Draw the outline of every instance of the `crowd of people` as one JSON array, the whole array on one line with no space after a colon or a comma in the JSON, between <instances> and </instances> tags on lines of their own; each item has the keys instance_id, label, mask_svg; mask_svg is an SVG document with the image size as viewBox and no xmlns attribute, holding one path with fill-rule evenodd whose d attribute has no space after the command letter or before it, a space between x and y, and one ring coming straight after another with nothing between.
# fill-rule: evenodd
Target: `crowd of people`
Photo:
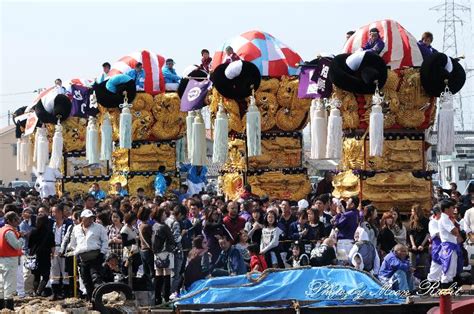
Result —
<instances>
[{"instance_id":1,"label":"crowd of people","mask_svg":"<svg viewBox=\"0 0 474 314\"><path fill-rule=\"evenodd\" d=\"M202 193L190 195L185 184L177 191L152 198L144 196L142 188L128 194L122 186L116 186L116 195L107 195L94 183L88 195L80 195L42 198L34 191L20 193L17 197L2 195L3 209L0 214L0 272L4 279L2 306L13 307L12 297L16 292L21 296L50 296L54 300L72 296L74 279L73 258L77 257L81 296L90 300L95 287L105 282L126 281L128 276L139 277L146 291L154 291L154 305L178 298L182 289L188 289L198 280L211 277L240 275L253 271L261 272L269 268L284 268L306 266L346 265L371 273L396 289L414 291L416 282L426 279L448 285L459 272L455 265L465 264L465 252L460 244L473 236L474 224L474 208L470 210L474 192L458 199L455 183L450 191L438 192L438 203L431 210L414 203L408 221L403 221L400 211L395 207L379 215L376 207L367 200L360 200L356 197L337 199L331 195L331 176L327 175L310 196L296 203L285 200L273 200L253 194L250 186L245 186L239 200L226 200L221 196ZM447 257L440 253L440 246L452 253Z\"/></svg>"}]
</instances>

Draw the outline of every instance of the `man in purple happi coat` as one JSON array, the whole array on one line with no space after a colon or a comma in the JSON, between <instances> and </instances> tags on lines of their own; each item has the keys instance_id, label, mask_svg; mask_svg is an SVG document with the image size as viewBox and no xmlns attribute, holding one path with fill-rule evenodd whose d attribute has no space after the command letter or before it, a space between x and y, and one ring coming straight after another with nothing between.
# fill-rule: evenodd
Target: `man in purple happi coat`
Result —
<instances>
[{"instance_id":1,"label":"man in purple happi coat","mask_svg":"<svg viewBox=\"0 0 474 314\"><path fill-rule=\"evenodd\" d=\"M369 38L368 42L364 45L363 50L365 51L369 51L373 52L377 54L380 54L384 48L385 45L379 34L379 30L376 28L371 28L369 32Z\"/></svg>"},{"instance_id":2,"label":"man in purple happi coat","mask_svg":"<svg viewBox=\"0 0 474 314\"><path fill-rule=\"evenodd\" d=\"M433 34L430 32L426 32L422 34L422 39L417 43L423 58L424 59L425 59L429 56L434 53L435 53L439 52L430 45L433 41Z\"/></svg>"}]
</instances>

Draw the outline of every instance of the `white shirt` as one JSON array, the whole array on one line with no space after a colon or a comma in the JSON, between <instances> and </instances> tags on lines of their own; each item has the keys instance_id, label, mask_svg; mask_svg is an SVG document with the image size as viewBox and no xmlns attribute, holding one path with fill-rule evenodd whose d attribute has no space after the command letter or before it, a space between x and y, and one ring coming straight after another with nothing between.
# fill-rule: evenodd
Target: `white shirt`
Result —
<instances>
[{"instance_id":1,"label":"white shirt","mask_svg":"<svg viewBox=\"0 0 474 314\"><path fill-rule=\"evenodd\" d=\"M437 220L434 218L430 220L429 225L429 231L431 238L433 238L437 236L439 236L439 231L440 233L439 227L438 220Z\"/></svg>"},{"instance_id":2,"label":"white shirt","mask_svg":"<svg viewBox=\"0 0 474 314\"><path fill-rule=\"evenodd\" d=\"M469 209L465 212L464 218L465 230L467 233L472 232L474 232L474 207Z\"/></svg>"},{"instance_id":3,"label":"white shirt","mask_svg":"<svg viewBox=\"0 0 474 314\"><path fill-rule=\"evenodd\" d=\"M444 213L442 213L440 218L438 222L440 236L441 242L450 242L456 244L457 244L457 239L455 235L451 234L451 232L455 227L452 221L450 220L448 215Z\"/></svg>"},{"instance_id":4,"label":"white shirt","mask_svg":"<svg viewBox=\"0 0 474 314\"><path fill-rule=\"evenodd\" d=\"M92 223L87 230L85 234L81 224L75 225L72 234L70 246L74 251L74 255L90 251L96 250L100 250L105 255L108 251L108 239L106 229L101 225L97 223Z\"/></svg>"},{"instance_id":5,"label":"white shirt","mask_svg":"<svg viewBox=\"0 0 474 314\"><path fill-rule=\"evenodd\" d=\"M62 233L63 225L59 226L56 225L55 228L54 232L55 234L55 242L56 246L61 246L62 240Z\"/></svg>"}]
</instances>

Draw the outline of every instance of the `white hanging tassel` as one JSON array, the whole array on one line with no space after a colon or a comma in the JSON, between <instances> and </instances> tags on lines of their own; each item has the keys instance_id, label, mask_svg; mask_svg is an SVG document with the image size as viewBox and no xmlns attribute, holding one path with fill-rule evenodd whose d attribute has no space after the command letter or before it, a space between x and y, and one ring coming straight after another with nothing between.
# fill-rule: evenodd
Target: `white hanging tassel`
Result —
<instances>
[{"instance_id":1,"label":"white hanging tassel","mask_svg":"<svg viewBox=\"0 0 474 314\"><path fill-rule=\"evenodd\" d=\"M32 166L31 159L31 145L29 136L24 136L23 138L22 136L21 151L20 170L21 172L26 173L31 170L31 164Z\"/></svg>"},{"instance_id":2,"label":"white hanging tassel","mask_svg":"<svg viewBox=\"0 0 474 314\"><path fill-rule=\"evenodd\" d=\"M207 148L206 143L206 137L204 121L200 112L198 112L194 120L193 126L192 139L192 149L191 164L198 166L206 165L206 152Z\"/></svg>"},{"instance_id":3,"label":"white hanging tassel","mask_svg":"<svg viewBox=\"0 0 474 314\"><path fill-rule=\"evenodd\" d=\"M222 103L220 103L218 112L216 116L214 135L213 152L213 163L222 163L226 162L227 158L228 150L228 117L224 110Z\"/></svg>"},{"instance_id":4,"label":"white hanging tassel","mask_svg":"<svg viewBox=\"0 0 474 314\"><path fill-rule=\"evenodd\" d=\"M39 174L44 173L47 163L48 165L49 153L49 144L46 133L46 129L42 127L37 130L38 133L39 131L37 145L35 148L36 152L36 169Z\"/></svg>"},{"instance_id":5,"label":"white hanging tassel","mask_svg":"<svg viewBox=\"0 0 474 314\"><path fill-rule=\"evenodd\" d=\"M98 147L99 135L95 117L89 116L88 124L86 134L86 159L89 165L99 163L99 151Z\"/></svg>"},{"instance_id":6,"label":"white hanging tassel","mask_svg":"<svg viewBox=\"0 0 474 314\"><path fill-rule=\"evenodd\" d=\"M21 167L21 146L22 140L21 138L17 138L16 149L16 167L17 171L20 171Z\"/></svg>"},{"instance_id":7,"label":"white hanging tassel","mask_svg":"<svg viewBox=\"0 0 474 314\"><path fill-rule=\"evenodd\" d=\"M196 116L194 111L190 111L187 116L186 119L186 123L187 131L186 135L187 145L187 155L189 160L191 160L192 154L192 144L193 138L192 134L193 130L193 125L195 117Z\"/></svg>"},{"instance_id":8,"label":"white hanging tassel","mask_svg":"<svg viewBox=\"0 0 474 314\"><path fill-rule=\"evenodd\" d=\"M258 108L255 104L255 99L253 95L250 98L250 102L246 116L246 125L247 147L247 156L250 157L254 156L258 156L262 154L261 145L261 116L260 112Z\"/></svg>"},{"instance_id":9,"label":"white hanging tassel","mask_svg":"<svg viewBox=\"0 0 474 314\"><path fill-rule=\"evenodd\" d=\"M441 93L439 100L439 104L438 129L438 136L437 153L440 155L451 155L454 151L454 138L455 134L454 123L453 95L450 91L447 85L446 86L445 91Z\"/></svg>"},{"instance_id":10,"label":"white hanging tassel","mask_svg":"<svg viewBox=\"0 0 474 314\"><path fill-rule=\"evenodd\" d=\"M37 156L37 149L36 149L38 146L39 128L38 128L35 133L34 145L33 150L33 163L36 162Z\"/></svg>"},{"instance_id":11,"label":"white hanging tassel","mask_svg":"<svg viewBox=\"0 0 474 314\"><path fill-rule=\"evenodd\" d=\"M120 148L131 149L132 139L132 116L130 110L133 104L129 104L127 97L125 93L124 103L119 106L123 109L120 115L120 123L119 138Z\"/></svg>"},{"instance_id":12,"label":"white hanging tassel","mask_svg":"<svg viewBox=\"0 0 474 314\"><path fill-rule=\"evenodd\" d=\"M384 133L384 117L381 104L382 104L384 100L383 96L381 96L377 87L374 95L372 99L373 105L371 109L369 124L369 156L375 156L382 157L383 153Z\"/></svg>"},{"instance_id":13,"label":"white hanging tassel","mask_svg":"<svg viewBox=\"0 0 474 314\"><path fill-rule=\"evenodd\" d=\"M185 163L186 161L186 156L185 158L186 150L184 138L184 137L177 140L176 141L176 162L181 163Z\"/></svg>"},{"instance_id":14,"label":"white hanging tassel","mask_svg":"<svg viewBox=\"0 0 474 314\"><path fill-rule=\"evenodd\" d=\"M325 108L323 104L320 99L313 99L310 110L310 124L311 146L311 159L322 159L326 158L327 131L327 116Z\"/></svg>"},{"instance_id":15,"label":"white hanging tassel","mask_svg":"<svg viewBox=\"0 0 474 314\"><path fill-rule=\"evenodd\" d=\"M338 108L340 107L340 101L335 98L332 102L332 107L328 121L327 135L326 150L326 158L331 159L341 159L342 155L342 144L343 138L342 123L342 119L340 111Z\"/></svg>"},{"instance_id":16,"label":"white hanging tassel","mask_svg":"<svg viewBox=\"0 0 474 314\"><path fill-rule=\"evenodd\" d=\"M51 158L48 166L54 169L58 169L61 167L63 156L62 157L63 148L63 144L62 127L59 120L58 121L55 127L55 132L53 138L53 139Z\"/></svg>"},{"instance_id":17,"label":"white hanging tassel","mask_svg":"<svg viewBox=\"0 0 474 314\"><path fill-rule=\"evenodd\" d=\"M104 116L101 127L101 141L100 160L104 161L108 161L111 160L113 148L112 131L112 127L109 113L107 112Z\"/></svg>"}]
</instances>

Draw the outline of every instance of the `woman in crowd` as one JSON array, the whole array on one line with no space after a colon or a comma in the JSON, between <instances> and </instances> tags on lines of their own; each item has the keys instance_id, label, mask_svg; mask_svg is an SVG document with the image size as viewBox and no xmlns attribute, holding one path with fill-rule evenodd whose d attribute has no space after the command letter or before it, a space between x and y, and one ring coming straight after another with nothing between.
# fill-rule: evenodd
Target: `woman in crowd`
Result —
<instances>
[{"instance_id":1,"label":"woman in crowd","mask_svg":"<svg viewBox=\"0 0 474 314\"><path fill-rule=\"evenodd\" d=\"M249 239L247 231L244 229L238 233L237 239L237 243L235 246L240 252L247 266L249 266L250 259L250 255L248 249L249 244L248 241Z\"/></svg>"},{"instance_id":2,"label":"woman in crowd","mask_svg":"<svg viewBox=\"0 0 474 314\"><path fill-rule=\"evenodd\" d=\"M262 231L262 237L260 245L260 254L264 254L268 266L269 264L274 268L284 268L284 264L280 254L279 243L279 239L283 232L277 225L277 215L275 209L271 208L267 212L264 219L264 224L265 226Z\"/></svg>"},{"instance_id":3,"label":"woman in crowd","mask_svg":"<svg viewBox=\"0 0 474 314\"><path fill-rule=\"evenodd\" d=\"M217 207L213 206L209 206L206 216L205 220L203 223L203 233L207 241L209 250L211 254L212 258L212 263L215 263L219 255L221 250L218 242L219 238L223 233L224 228L223 227L222 220Z\"/></svg>"},{"instance_id":4,"label":"woman in crowd","mask_svg":"<svg viewBox=\"0 0 474 314\"><path fill-rule=\"evenodd\" d=\"M407 243L407 232L406 228L403 224L402 222L399 208L395 207L390 208L390 213L392 214L394 221L394 223L391 229L394 234L395 240L398 244L401 244L406 245Z\"/></svg>"},{"instance_id":5,"label":"woman in crowd","mask_svg":"<svg viewBox=\"0 0 474 314\"><path fill-rule=\"evenodd\" d=\"M311 239L312 240L319 241L323 238L324 225L319 219L319 213L317 208L313 207L309 208L311 209L307 209L308 222L309 234L313 235Z\"/></svg>"},{"instance_id":6,"label":"woman in crowd","mask_svg":"<svg viewBox=\"0 0 474 314\"><path fill-rule=\"evenodd\" d=\"M416 274L420 280L426 279L429 265L428 241L429 239L429 219L425 217L424 211L420 204L416 204L412 207L409 224L410 230L409 234L410 242L410 251L409 253L411 266L416 268Z\"/></svg>"},{"instance_id":7,"label":"woman in crowd","mask_svg":"<svg viewBox=\"0 0 474 314\"><path fill-rule=\"evenodd\" d=\"M378 243L380 244L381 256L382 258L392 250L397 243L394 234L391 230L392 230L394 224L394 220L393 216L391 212L385 212L382 217L380 225L381 229L378 238Z\"/></svg>"},{"instance_id":8,"label":"woman in crowd","mask_svg":"<svg viewBox=\"0 0 474 314\"><path fill-rule=\"evenodd\" d=\"M125 223L120 232L120 235L122 240L123 248L124 270L124 274L128 274L127 268L131 262L132 270L133 274L136 274L141 263L141 259L139 254L138 243L138 232L136 228L137 218L136 214L132 212L128 212L128 213L124 215L124 221Z\"/></svg>"},{"instance_id":9,"label":"woman in crowd","mask_svg":"<svg viewBox=\"0 0 474 314\"><path fill-rule=\"evenodd\" d=\"M310 265L309 264L309 258L307 254L305 254L304 248L303 244L298 241L295 241L292 245L291 250L292 254L288 260L287 259L287 263L293 267L297 267Z\"/></svg>"},{"instance_id":10,"label":"woman in crowd","mask_svg":"<svg viewBox=\"0 0 474 314\"><path fill-rule=\"evenodd\" d=\"M34 276L33 288L36 295L39 296L44 296L44 290L50 278L51 260L51 255L56 253L54 252L55 242L54 235L50 226L48 216L44 215L38 215L36 222L36 228L32 230L29 239L28 245L30 256L34 256L36 258L36 262L31 261L30 268Z\"/></svg>"},{"instance_id":11,"label":"woman in crowd","mask_svg":"<svg viewBox=\"0 0 474 314\"><path fill-rule=\"evenodd\" d=\"M143 267L143 275L147 283L148 291L151 291L153 287L153 280L155 271L154 268L154 256L152 248L152 226L147 223L150 217L151 211L149 207L145 206L141 206L138 212L138 219L142 222L139 227L138 234L139 232L140 246L140 254L141 260Z\"/></svg>"},{"instance_id":12,"label":"woman in crowd","mask_svg":"<svg viewBox=\"0 0 474 314\"><path fill-rule=\"evenodd\" d=\"M112 211L110 218L111 224L106 227L109 243L109 247L111 252L116 254L119 258L119 263L121 263L123 256L123 249L122 240L120 234L120 232L123 226L122 222L123 218L122 212L118 211Z\"/></svg>"},{"instance_id":13,"label":"woman in crowd","mask_svg":"<svg viewBox=\"0 0 474 314\"><path fill-rule=\"evenodd\" d=\"M166 210L164 207L160 207L154 214L153 219L157 222L152 226L153 234L152 242L155 262L155 304L157 305L162 303L162 297L168 303L171 292L171 272L174 267L174 259L173 252L176 246L174 238L170 228L165 222L167 218Z\"/></svg>"},{"instance_id":14,"label":"woman in crowd","mask_svg":"<svg viewBox=\"0 0 474 314\"><path fill-rule=\"evenodd\" d=\"M252 213L250 219L246 222L245 229L248 233L248 237L249 237L251 243L260 243L261 239L262 232L263 226L263 216L260 207L254 206L252 209Z\"/></svg>"},{"instance_id":15,"label":"woman in crowd","mask_svg":"<svg viewBox=\"0 0 474 314\"><path fill-rule=\"evenodd\" d=\"M211 265L211 257L208 251L207 240L203 236L199 235L193 239L193 246L191 250L188 255L188 264L187 264L184 276L184 285L187 290L195 281L206 278L209 274L210 269Z\"/></svg>"},{"instance_id":16,"label":"woman in crowd","mask_svg":"<svg viewBox=\"0 0 474 314\"><path fill-rule=\"evenodd\" d=\"M375 246L373 247L377 247L377 239L378 235L377 220L376 222L377 216L377 211L374 205L368 205L364 207L364 219L360 226L367 232L369 240Z\"/></svg>"}]
</instances>

